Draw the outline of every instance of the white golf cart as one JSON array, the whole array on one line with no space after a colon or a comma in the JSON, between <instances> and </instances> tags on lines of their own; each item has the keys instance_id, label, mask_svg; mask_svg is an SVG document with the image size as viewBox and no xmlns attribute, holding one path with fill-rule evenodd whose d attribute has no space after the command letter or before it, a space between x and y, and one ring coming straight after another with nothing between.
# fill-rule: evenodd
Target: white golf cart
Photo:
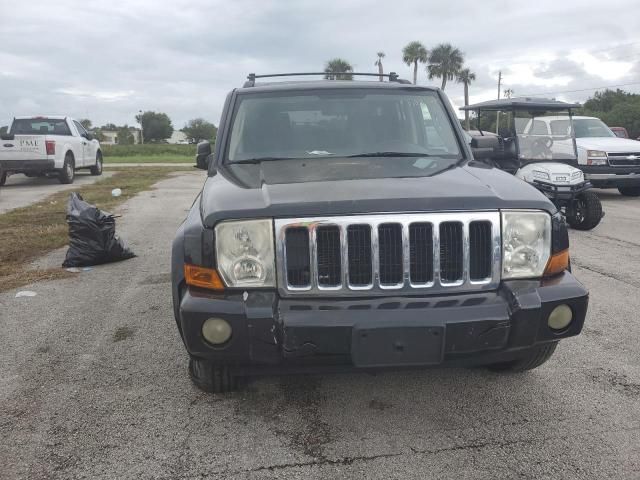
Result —
<instances>
[{"instance_id":1,"label":"white golf cart","mask_svg":"<svg viewBox=\"0 0 640 480\"><path fill-rule=\"evenodd\" d=\"M603 215L601 203L590 182L585 181L584 174L577 166L577 151L572 120L572 109L580 106L550 99L516 98L489 101L467 106L463 110L476 111L478 130L469 132L475 159L484 161L513 174L540 190L563 212L569 225L578 230L589 230L598 225ZM480 127L484 116L490 118L493 126L497 125L498 134L483 131ZM553 116L550 133L541 117Z\"/></svg>"}]
</instances>

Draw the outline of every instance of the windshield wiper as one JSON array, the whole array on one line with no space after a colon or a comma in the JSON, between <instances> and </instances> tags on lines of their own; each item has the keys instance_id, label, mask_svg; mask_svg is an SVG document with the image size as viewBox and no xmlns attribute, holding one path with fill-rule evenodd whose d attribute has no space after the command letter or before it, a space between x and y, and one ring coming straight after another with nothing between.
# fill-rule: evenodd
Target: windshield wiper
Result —
<instances>
[{"instance_id":1,"label":"windshield wiper","mask_svg":"<svg viewBox=\"0 0 640 480\"><path fill-rule=\"evenodd\" d=\"M265 157L259 157L246 159L236 160L229 162L231 164L258 164L266 161L289 160L295 160L295 157L282 157L269 156Z\"/></svg>"},{"instance_id":2,"label":"windshield wiper","mask_svg":"<svg viewBox=\"0 0 640 480\"><path fill-rule=\"evenodd\" d=\"M433 156L425 153L411 152L404 152L384 151L381 152L372 152L350 155L347 156L347 158L370 157L428 157Z\"/></svg>"}]
</instances>

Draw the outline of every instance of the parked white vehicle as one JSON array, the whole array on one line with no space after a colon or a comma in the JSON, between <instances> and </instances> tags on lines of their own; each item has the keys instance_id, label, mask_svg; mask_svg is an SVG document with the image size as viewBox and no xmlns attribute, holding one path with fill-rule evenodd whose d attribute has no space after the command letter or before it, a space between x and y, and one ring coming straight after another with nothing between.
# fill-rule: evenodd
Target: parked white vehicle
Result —
<instances>
[{"instance_id":1,"label":"parked white vehicle","mask_svg":"<svg viewBox=\"0 0 640 480\"><path fill-rule=\"evenodd\" d=\"M573 116L573 122L578 156L577 165L584 173L586 178L597 188L617 188L622 195L633 196L640 196L640 141L617 137L601 120L595 117L579 116ZM567 117L557 116L541 116L535 118L533 126L527 124L527 128L532 128L537 135L548 135L553 142L560 143L555 139L564 137L568 134L569 123Z\"/></svg>"},{"instance_id":2,"label":"parked white vehicle","mask_svg":"<svg viewBox=\"0 0 640 480\"><path fill-rule=\"evenodd\" d=\"M0 185L4 184L9 174L22 173L28 176L48 176L57 175L61 183L68 184L73 182L76 169L90 169L92 175L101 175L103 166L102 154L99 142L77 121L69 117L61 116L40 116L36 117L15 117L7 133L0 138Z\"/></svg>"}]
</instances>

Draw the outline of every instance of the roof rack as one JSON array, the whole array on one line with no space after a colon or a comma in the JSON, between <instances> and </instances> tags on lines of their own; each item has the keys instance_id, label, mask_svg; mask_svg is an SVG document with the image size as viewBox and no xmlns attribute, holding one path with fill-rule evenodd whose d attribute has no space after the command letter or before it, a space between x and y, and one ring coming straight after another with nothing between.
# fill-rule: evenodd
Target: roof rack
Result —
<instances>
[{"instance_id":1,"label":"roof rack","mask_svg":"<svg viewBox=\"0 0 640 480\"><path fill-rule=\"evenodd\" d=\"M285 73L261 75L257 75L254 73L250 73L247 77L248 81L244 85L245 88L255 86L256 79L263 78L298 76L335 75L365 76L378 77L384 77L388 78L390 82L395 82L403 84L410 84L409 80L400 79L397 73L391 71L389 74L369 73L347 72L299 72L295 73Z\"/></svg>"}]
</instances>

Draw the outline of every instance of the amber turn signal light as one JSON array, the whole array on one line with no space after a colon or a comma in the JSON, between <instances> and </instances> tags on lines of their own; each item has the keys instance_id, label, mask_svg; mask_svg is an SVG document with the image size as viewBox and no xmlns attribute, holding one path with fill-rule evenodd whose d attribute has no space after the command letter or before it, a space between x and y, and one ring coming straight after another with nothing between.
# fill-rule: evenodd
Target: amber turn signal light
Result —
<instances>
[{"instance_id":1,"label":"amber turn signal light","mask_svg":"<svg viewBox=\"0 0 640 480\"><path fill-rule=\"evenodd\" d=\"M185 278L187 285L213 290L220 291L224 290L224 285L218 273L215 269L207 268L193 265L185 264L184 271Z\"/></svg>"},{"instance_id":2,"label":"amber turn signal light","mask_svg":"<svg viewBox=\"0 0 640 480\"><path fill-rule=\"evenodd\" d=\"M545 269L544 276L550 276L558 274L569 269L569 250L567 249L552 255L547 264Z\"/></svg>"}]
</instances>

